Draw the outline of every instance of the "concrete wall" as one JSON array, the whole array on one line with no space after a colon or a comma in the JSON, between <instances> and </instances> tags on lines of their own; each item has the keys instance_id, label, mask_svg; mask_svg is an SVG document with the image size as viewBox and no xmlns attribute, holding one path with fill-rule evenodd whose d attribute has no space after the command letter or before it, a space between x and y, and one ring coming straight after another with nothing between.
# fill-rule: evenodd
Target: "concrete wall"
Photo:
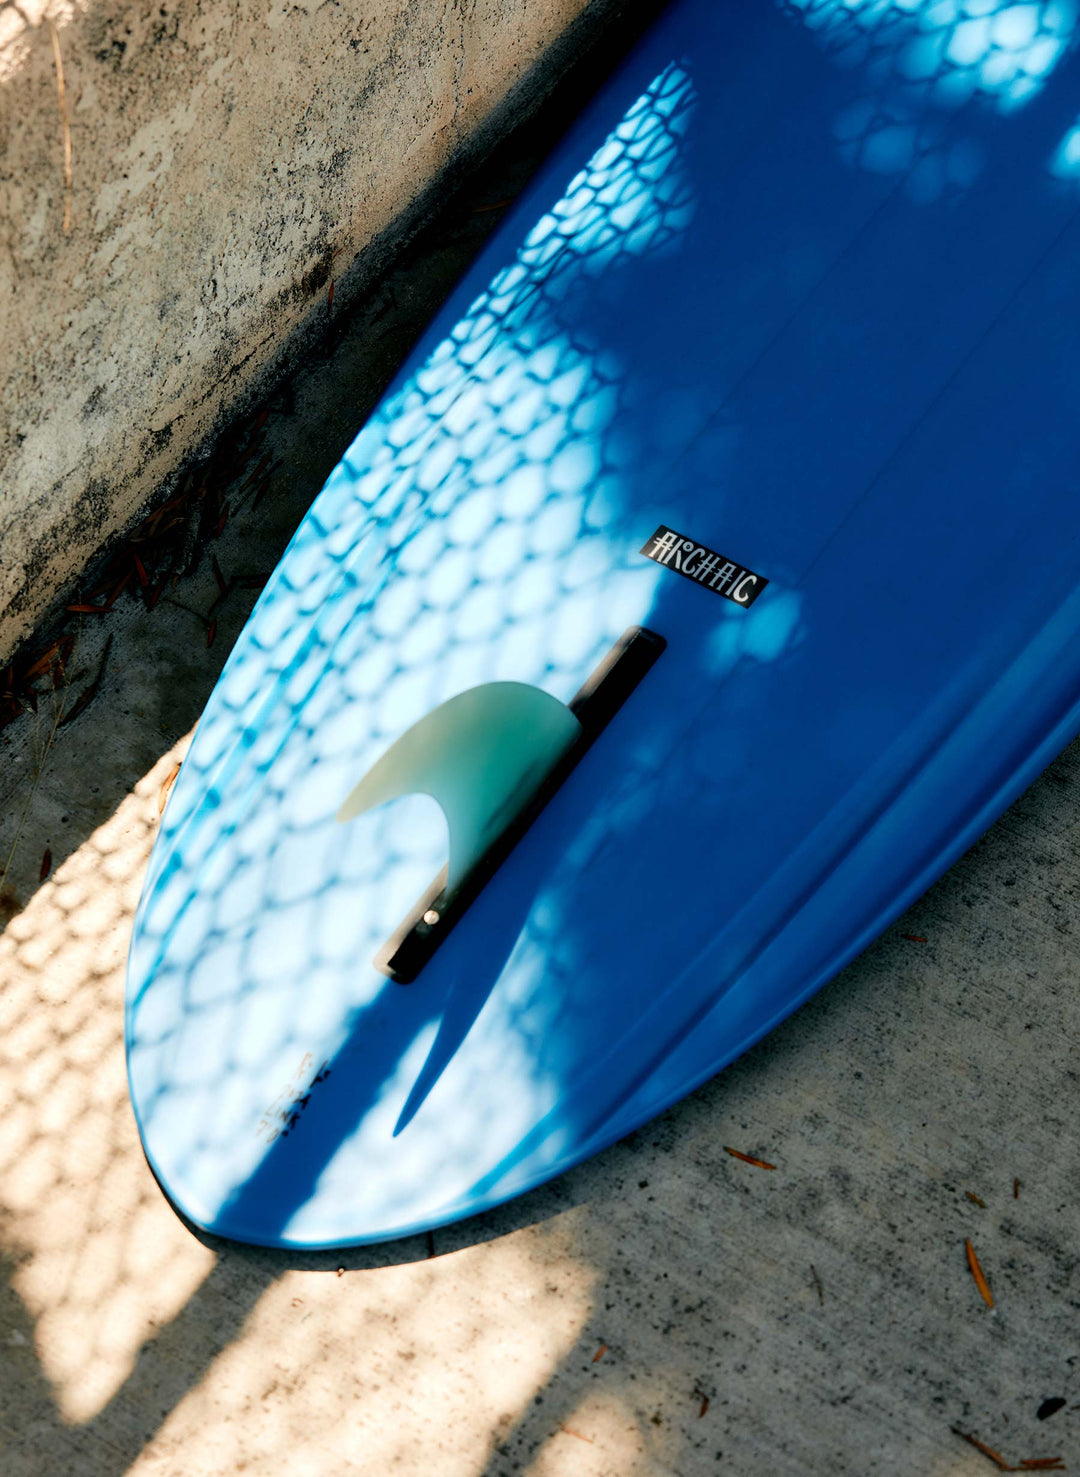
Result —
<instances>
[{"instance_id":1,"label":"concrete wall","mask_svg":"<svg viewBox=\"0 0 1080 1477\"><path fill-rule=\"evenodd\" d=\"M52 0L0 1L0 663L86 563L259 388L266 388L305 333L317 332L330 285L355 295L432 184L539 93L573 50L564 34L581 37L618 6L610 0L334 0ZM65 177L65 131L70 142L70 182ZM64 80L64 106L58 94L58 56Z\"/></svg>"}]
</instances>

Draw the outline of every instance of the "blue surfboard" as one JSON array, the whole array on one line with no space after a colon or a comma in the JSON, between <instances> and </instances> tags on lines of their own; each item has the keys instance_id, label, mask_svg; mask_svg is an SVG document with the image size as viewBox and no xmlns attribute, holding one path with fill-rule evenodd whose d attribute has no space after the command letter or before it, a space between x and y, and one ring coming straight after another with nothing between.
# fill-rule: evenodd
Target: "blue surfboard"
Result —
<instances>
[{"instance_id":1,"label":"blue surfboard","mask_svg":"<svg viewBox=\"0 0 1080 1477\"><path fill-rule=\"evenodd\" d=\"M593 102L510 213L325 486L258 602L199 724L153 851L130 951L126 1032L132 1100L150 1164L179 1211L209 1232L265 1245L332 1246L395 1238L473 1214L545 1181L643 1123L732 1061L852 959L971 843L1080 728L1080 152L1072 3L927 0L687 0L674 4Z\"/></svg>"}]
</instances>

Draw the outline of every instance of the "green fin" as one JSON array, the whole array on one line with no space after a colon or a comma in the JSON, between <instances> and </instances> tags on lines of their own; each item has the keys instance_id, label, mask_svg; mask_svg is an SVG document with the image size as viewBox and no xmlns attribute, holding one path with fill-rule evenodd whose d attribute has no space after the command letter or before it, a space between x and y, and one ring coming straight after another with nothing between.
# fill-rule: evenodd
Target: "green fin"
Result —
<instances>
[{"instance_id":1,"label":"green fin","mask_svg":"<svg viewBox=\"0 0 1080 1477\"><path fill-rule=\"evenodd\" d=\"M538 687L514 682L492 682L460 693L424 716L393 743L346 798L336 817L345 822L390 800L418 792L432 796L444 811L449 833L448 891L454 888L526 803L583 730L567 706Z\"/></svg>"}]
</instances>

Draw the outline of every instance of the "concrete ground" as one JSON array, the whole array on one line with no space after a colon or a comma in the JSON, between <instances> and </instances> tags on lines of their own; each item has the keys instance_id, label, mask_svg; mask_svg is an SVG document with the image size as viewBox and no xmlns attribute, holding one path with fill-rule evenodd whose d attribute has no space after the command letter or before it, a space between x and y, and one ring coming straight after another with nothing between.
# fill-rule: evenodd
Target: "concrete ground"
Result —
<instances>
[{"instance_id":1,"label":"concrete ground","mask_svg":"<svg viewBox=\"0 0 1080 1477\"><path fill-rule=\"evenodd\" d=\"M862 958L755 1052L648 1128L554 1183L491 1215L405 1243L328 1255L281 1254L195 1239L168 1209L143 1160L127 1098L122 1045L123 962L162 791L256 594L237 587L222 601L209 553L150 609L127 589L107 616L72 615L73 650L56 694L0 733L0 866L16 841L0 909L0 1471L7 1477L199 1477L225 1473L451 1477L694 1477L708 1473L978 1477L996 1466L961 1430L1012 1464L1060 1455L1074 1471L1080 1462L1080 1129L1078 1125L1080 748L1073 746L968 857ZM328 324L327 347L210 468L231 514L211 549L225 580L269 571L293 527L415 335L499 215L496 205L519 188L556 116L550 110L468 186L351 320ZM965 1254L969 1238L994 1294L993 1311L980 1295ZM777 1166L766 1170L726 1154L728 1145ZM93 695L72 721L53 727L90 688Z\"/></svg>"}]
</instances>

